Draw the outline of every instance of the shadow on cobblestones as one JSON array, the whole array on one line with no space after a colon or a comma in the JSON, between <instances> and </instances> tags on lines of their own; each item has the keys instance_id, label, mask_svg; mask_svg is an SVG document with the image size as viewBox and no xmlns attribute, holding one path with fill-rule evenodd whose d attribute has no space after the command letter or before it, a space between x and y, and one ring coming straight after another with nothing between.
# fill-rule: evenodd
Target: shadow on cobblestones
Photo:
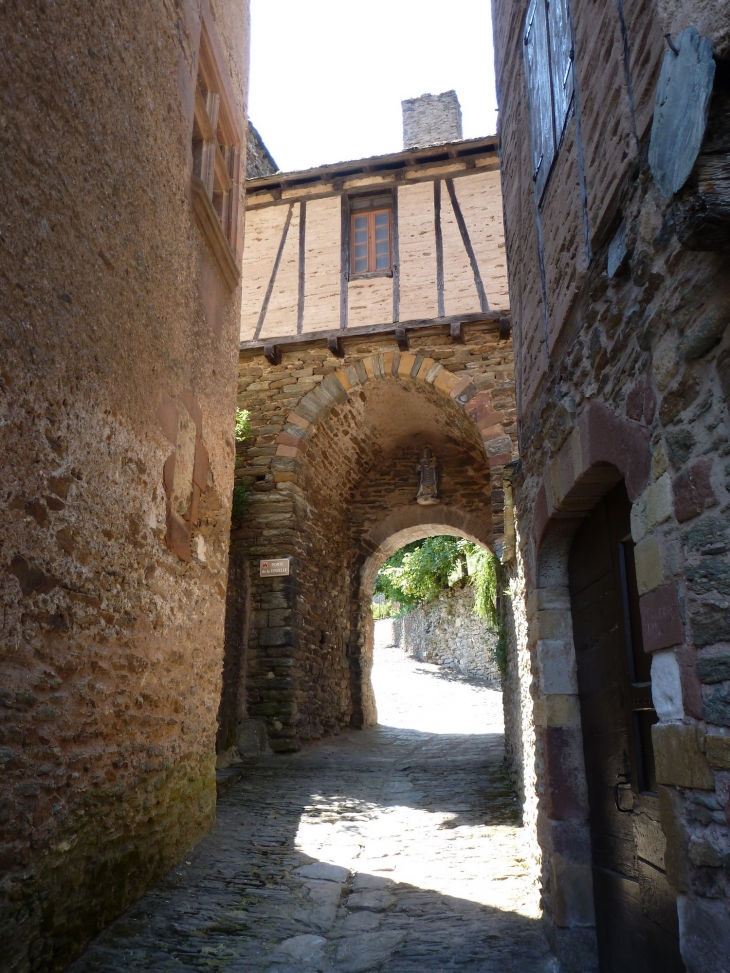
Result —
<instances>
[{"instance_id":1,"label":"shadow on cobblestones","mask_svg":"<svg viewBox=\"0 0 730 973\"><path fill-rule=\"evenodd\" d=\"M469 973L550 973L556 969L541 932L536 892L527 867L515 805L503 767L503 741L500 733L431 733L398 725L351 732L313 745L299 754L262 758L219 802L216 828L177 869L99 936L72 969L73 973L423 973L459 970ZM499 705L498 692L455 685L453 691L481 694L482 704ZM428 686L411 688L416 703L428 703ZM391 708L393 723L408 721ZM498 727L501 712L491 722Z\"/></svg>"}]
</instances>

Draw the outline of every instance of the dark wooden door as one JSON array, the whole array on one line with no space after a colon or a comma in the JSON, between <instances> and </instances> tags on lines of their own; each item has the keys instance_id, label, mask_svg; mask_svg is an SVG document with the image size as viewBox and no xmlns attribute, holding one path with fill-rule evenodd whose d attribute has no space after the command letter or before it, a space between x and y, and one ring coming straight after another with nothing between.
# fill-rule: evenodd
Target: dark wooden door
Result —
<instances>
[{"instance_id":1,"label":"dark wooden door","mask_svg":"<svg viewBox=\"0 0 730 973\"><path fill-rule=\"evenodd\" d=\"M601 973L682 973L685 968L679 955L676 895L667 883L664 868L664 837L660 826L650 726L657 720L650 692L650 659L642 647L633 547L630 535L630 503L622 482L597 505L576 534L570 554L569 576L591 828L594 892Z\"/></svg>"}]
</instances>

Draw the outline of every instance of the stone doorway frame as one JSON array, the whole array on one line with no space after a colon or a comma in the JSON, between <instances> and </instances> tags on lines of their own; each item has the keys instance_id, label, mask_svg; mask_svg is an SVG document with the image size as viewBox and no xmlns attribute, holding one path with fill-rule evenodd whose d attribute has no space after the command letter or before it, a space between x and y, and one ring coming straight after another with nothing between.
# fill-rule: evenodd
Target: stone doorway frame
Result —
<instances>
[{"instance_id":1,"label":"stone doorway frame","mask_svg":"<svg viewBox=\"0 0 730 973\"><path fill-rule=\"evenodd\" d=\"M632 506L632 519L647 504L647 496L654 487L651 481L652 461L649 430L638 423L624 418L602 403L593 402L583 410L546 471L536 498L526 564L529 594L527 601L528 646L533 672L533 709L538 806L537 831L542 857L543 901L548 936L556 954L569 970L597 970L590 828L570 596L568 586L568 561L574 535L586 515L613 486L623 480Z\"/></svg>"}]
</instances>

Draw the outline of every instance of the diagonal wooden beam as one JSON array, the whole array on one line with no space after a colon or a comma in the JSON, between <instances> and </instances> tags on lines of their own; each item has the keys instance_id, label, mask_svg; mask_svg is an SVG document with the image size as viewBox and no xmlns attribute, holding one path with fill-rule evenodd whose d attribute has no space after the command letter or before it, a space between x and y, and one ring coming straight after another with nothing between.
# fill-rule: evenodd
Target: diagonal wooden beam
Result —
<instances>
[{"instance_id":1,"label":"diagonal wooden beam","mask_svg":"<svg viewBox=\"0 0 730 973\"><path fill-rule=\"evenodd\" d=\"M268 308L282 256L293 212L293 203L290 203L283 229L281 238L267 289L261 309L256 329L254 335L254 339L258 339L260 335Z\"/></svg>"},{"instance_id":2,"label":"diagonal wooden beam","mask_svg":"<svg viewBox=\"0 0 730 973\"><path fill-rule=\"evenodd\" d=\"M460 231L463 243L472 268L481 311L485 312L489 310L489 306L480 272L468 231L455 191L453 180L446 177L445 181L458 227Z\"/></svg>"},{"instance_id":3,"label":"diagonal wooden beam","mask_svg":"<svg viewBox=\"0 0 730 973\"><path fill-rule=\"evenodd\" d=\"M436 275L438 310L439 317L445 316L444 293L444 265L443 242L441 219L441 180L434 180L434 223L436 258L437 269L436 270Z\"/></svg>"}]
</instances>

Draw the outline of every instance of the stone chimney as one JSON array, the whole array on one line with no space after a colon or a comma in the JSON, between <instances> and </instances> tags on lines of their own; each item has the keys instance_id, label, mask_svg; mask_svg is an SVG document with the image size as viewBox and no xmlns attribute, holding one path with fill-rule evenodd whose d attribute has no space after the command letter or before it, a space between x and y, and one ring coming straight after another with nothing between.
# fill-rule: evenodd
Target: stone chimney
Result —
<instances>
[{"instance_id":1,"label":"stone chimney","mask_svg":"<svg viewBox=\"0 0 730 973\"><path fill-rule=\"evenodd\" d=\"M407 149L463 139L461 110L457 95L453 89L436 95L424 94L419 97L402 101L403 127L403 148Z\"/></svg>"}]
</instances>

